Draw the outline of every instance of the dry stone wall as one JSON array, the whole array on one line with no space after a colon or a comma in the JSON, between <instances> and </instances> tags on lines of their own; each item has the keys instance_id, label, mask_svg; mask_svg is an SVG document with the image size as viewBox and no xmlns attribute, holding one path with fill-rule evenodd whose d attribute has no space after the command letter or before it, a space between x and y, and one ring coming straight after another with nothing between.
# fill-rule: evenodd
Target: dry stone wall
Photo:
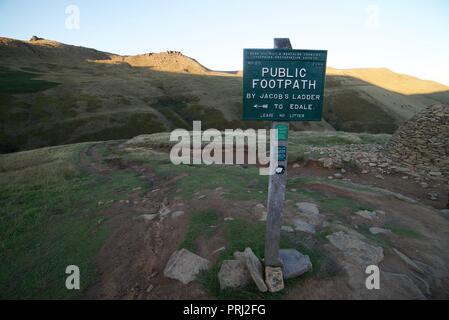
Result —
<instances>
[{"instance_id":1,"label":"dry stone wall","mask_svg":"<svg viewBox=\"0 0 449 320\"><path fill-rule=\"evenodd\" d=\"M417 171L423 171L431 176L438 177L449 177L449 105L432 105L416 115L402 125L394 135L386 147L386 153L390 159L402 165Z\"/></svg>"}]
</instances>

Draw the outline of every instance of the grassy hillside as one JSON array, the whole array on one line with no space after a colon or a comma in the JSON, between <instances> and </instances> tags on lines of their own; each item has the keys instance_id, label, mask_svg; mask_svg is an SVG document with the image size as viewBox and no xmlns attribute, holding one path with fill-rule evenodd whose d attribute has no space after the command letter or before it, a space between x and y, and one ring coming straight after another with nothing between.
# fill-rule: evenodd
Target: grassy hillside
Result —
<instances>
[{"instance_id":1,"label":"grassy hillside","mask_svg":"<svg viewBox=\"0 0 449 320\"><path fill-rule=\"evenodd\" d=\"M193 120L202 120L205 128L263 127L268 124L261 122L241 122L242 72L219 72L211 71L194 60L178 52L152 53L135 56L121 56L86 48L67 45L48 40L22 41L0 38L0 152L8 152L45 146L87 141L130 138L136 135L170 130L174 128L190 128ZM328 72L324 116L325 120L317 123L296 123L292 126L298 130L341 130L361 132L393 132L400 123L424 107L438 101L449 103L448 88L435 83L397 74L384 69L338 70L329 68Z\"/></svg>"},{"instance_id":2,"label":"grassy hillside","mask_svg":"<svg viewBox=\"0 0 449 320\"><path fill-rule=\"evenodd\" d=\"M0 262L0 298L11 299L55 299L78 298L84 296L89 288L99 280L99 275L95 267L95 258L111 233L111 222L114 218L110 211L113 206L119 206L121 215L134 222L139 214L132 206L153 194L151 190L168 187L169 177L179 176L170 192L164 192L164 196L179 197L184 201L190 201L198 191L224 188L232 202L257 199L263 202L266 196L267 177L258 175L257 167L229 166L173 166L167 155L141 146L154 147L168 143L168 132L134 139L128 142L126 149L117 149L117 143L84 143L38 149L29 151L0 155ZM381 135L307 132L309 133L293 133L291 137L292 159L299 157L303 146L336 145L352 143L385 143L387 136ZM232 255L233 250L242 250L249 245L262 253L264 225L237 220L229 225L229 246L225 255ZM65 290L65 267L72 264L79 265L82 274L81 291L77 292ZM140 168L133 171L126 163L134 165L141 164L149 168L156 175L147 180ZM190 230L179 246L192 247L198 235ZM94 146L100 155L90 154L89 150ZM250 190L262 190L249 194ZM214 284L216 288L216 278L214 274ZM158 181L163 185L155 186ZM102 171L103 166L109 170Z\"/></svg>"}]
</instances>

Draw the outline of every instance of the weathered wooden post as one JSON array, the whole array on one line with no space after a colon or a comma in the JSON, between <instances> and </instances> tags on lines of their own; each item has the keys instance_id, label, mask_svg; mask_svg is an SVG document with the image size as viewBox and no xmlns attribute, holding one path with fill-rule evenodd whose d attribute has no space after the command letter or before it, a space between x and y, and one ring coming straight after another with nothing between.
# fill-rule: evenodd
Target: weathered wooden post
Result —
<instances>
[{"instance_id":1,"label":"weathered wooden post","mask_svg":"<svg viewBox=\"0 0 449 320\"><path fill-rule=\"evenodd\" d=\"M271 129L278 130L278 126L285 133L283 138L278 133L276 139L278 139L277 143L278 147L278 166L279 170L284 170L283 174L274 174L269 176L269 182L267 208L268 212L267 219L264 261L266 266L277 267L283 266L279 258L279 248L282 218L285 196L287 166L288 134L289 122L284 122L272 121ZM277 49L293 49L292 48L289 38L274 38L274 48ZM270 141L270 153L272 154L276 145L274 141ZM286 153L282 153L284 149Z\"/></svg>"},{"instance_id":2,"label":"weathered wooden post","mask_svg":"<svg viewBox=\"0 0 449 320\"><path fill-rule=\"evenodd\" d=\"M243 98L243 120L255 120L272 121L271 128L277 131L275 139L270 140L271 166L276 162L275 173L269 176L269 181L265 251L265 281L271 292L278 291L283 288L282 270L282 263L279 257L282 214L285 201L289 121L320 121L322 113L327 55L327 51L319 50L293 50L289 38L274 38L274 49L244 49ZM273 158L274 153L278 158Z\"/></svg>"}]
</instances>

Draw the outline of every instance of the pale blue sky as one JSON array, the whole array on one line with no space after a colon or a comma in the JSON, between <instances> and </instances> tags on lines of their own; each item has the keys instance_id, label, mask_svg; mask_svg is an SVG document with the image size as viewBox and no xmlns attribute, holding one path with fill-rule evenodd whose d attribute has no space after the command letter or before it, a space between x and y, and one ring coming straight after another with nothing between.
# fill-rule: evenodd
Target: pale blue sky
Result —
<instances>
[{"instance_id":1,"label":"pale blue sky","mask_svg":"<svg viewBox=\"0 0 449 320\"><path fill-rule=\"evenodd\" d=\"M289 37L294 47L300 49L328 49L328 65L339 68L362 67L387 67L395 71L441 82L449 85L449 0L393 0L375 1L355 0L351 1L289 0L202 0L127 0L71 0L0 0L0 36L26 40L34 35L66 43L85 46L120 54L132 54L173 50L178 50L196 59L210 68L220 70L242 69L242 48L272 48L272 37ZM66 7L73 4L80 8L80 30L66 29Z\"/></svg>"}]
</instances>

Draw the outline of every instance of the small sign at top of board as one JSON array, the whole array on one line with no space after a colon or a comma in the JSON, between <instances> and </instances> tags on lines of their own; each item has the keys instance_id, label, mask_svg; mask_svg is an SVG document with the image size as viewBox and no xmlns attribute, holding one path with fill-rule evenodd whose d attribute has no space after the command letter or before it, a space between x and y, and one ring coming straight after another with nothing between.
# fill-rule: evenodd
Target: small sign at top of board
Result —
<instances>
[{"instance_id":1,"label":"small sign at top of board","mask_svg":"<svg viewBox=\"0 0 449 320\"><path fill-rule=\"evenodd\" d=\"M264 49L244 49L243 100L243 120L290 121L321 121L324 93L326 64L327 58L327 51L319 50Z\"/></svg>"}]
</instances>

